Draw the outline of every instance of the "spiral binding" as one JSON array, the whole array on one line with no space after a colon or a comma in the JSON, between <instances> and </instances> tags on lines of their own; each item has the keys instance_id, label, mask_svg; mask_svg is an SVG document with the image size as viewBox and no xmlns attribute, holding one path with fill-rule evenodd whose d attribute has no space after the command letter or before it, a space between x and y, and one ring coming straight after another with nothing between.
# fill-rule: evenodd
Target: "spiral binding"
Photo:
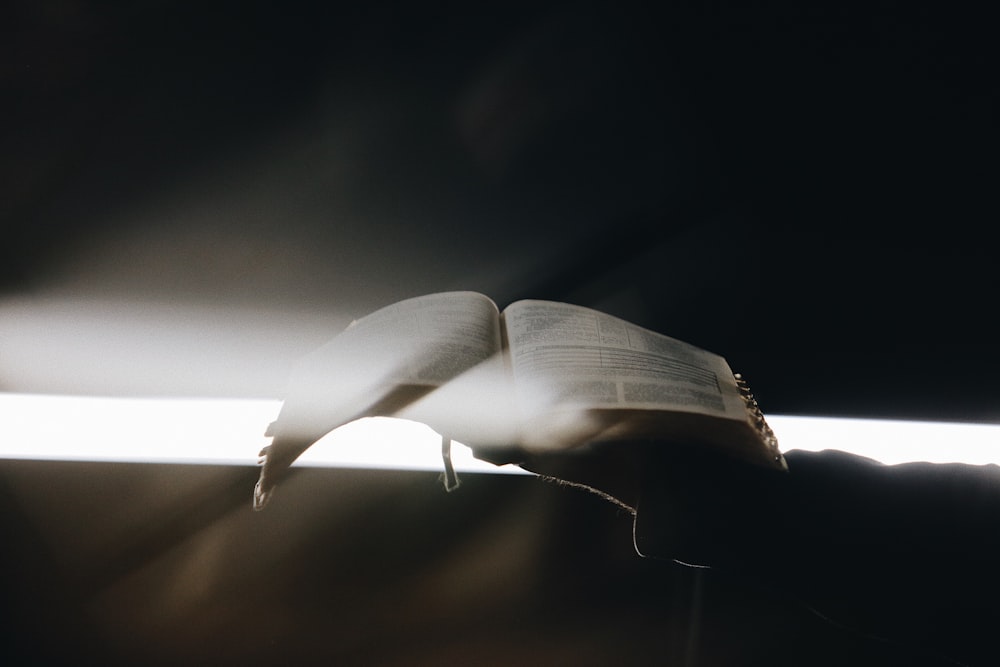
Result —
<instances>
[{"instance_id":1,"label":"spiral binding","mask_svg":"<svg viewBox=\"0 0 1000 667\"><path fill-rule=\"evenodd\" d=\"M777 439L773 431L767 423L761 410L747 383L740 373L735 373L734 377L740 394L744 401L752 424L771 453L775 462L783 468L787 467L780 451Z\"/></svg>"}]
</instances>

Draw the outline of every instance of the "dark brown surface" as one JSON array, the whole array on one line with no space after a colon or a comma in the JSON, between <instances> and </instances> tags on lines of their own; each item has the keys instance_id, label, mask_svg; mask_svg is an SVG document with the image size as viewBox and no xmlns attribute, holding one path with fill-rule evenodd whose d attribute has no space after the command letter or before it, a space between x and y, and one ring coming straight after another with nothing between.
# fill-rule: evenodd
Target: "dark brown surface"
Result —
<instances>
[{"instance_id":1,"label":"dark brown surface","mask_svg":"<svg viewBox=\"0 0 1000 667\"><path fill-rule=\"evenodd\" d=\"M302 469L291 477L265 512L250 511L250 495L256 470L229 467L20 462L5 461L1 469L4 606L3 649L11 664L413 665L418 664L637 664L738 665L944 664L916 645L876 640L827 622L801 605L800 588L786 590L770 576L784 569L801 576L803 568L781 560L783 536L760 551L777 558L768 577L691 569L666 561L639 558L632 546L632 517L593 494L527 477L466 474L459 490L445 494L435 473ZM878 581L860 560L835 558L828 562L830 576L849 578L853 572ZM934 612L934 600L919 598L920 582L905 593ZM946 568L926 571L928 578L948 576ZM814 583L822 590L831 581L816 573ZM938 624L944 637L955 628ZM981 586L969 595L989 596Z\"/></svg>"}]
</instances>

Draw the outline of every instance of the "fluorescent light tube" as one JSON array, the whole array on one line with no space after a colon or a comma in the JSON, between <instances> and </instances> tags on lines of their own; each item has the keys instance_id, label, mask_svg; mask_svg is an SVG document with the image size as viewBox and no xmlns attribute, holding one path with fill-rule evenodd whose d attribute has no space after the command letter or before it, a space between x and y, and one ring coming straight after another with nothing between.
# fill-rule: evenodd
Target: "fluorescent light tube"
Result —
<instances>
[{"instance_id":1,"label":"fluorescent light tube","mask_svg":"<svg viewBox=\"0 0 1000 667\"><path fill-rule=\"evenodd\" d=\"M278 400L168 398L124 398L41 395L0 393L1 432L0 458L18 459L256 465L258 451L271 441L263 435L268 424L276 418L281 404ZM1000 462L1000 425L784 416L768 414L767 419L776 434L783 451L836 449L890 464L912 461L954 462L978 465ZM369 418L341 427L312 446L295 465L426 470L441 470L440 437L423 424L391 418ZM457 471L524 472L514 466L498 467L474 458L467 447L454 443L453 460Z\"/></svg>"}]
</instances>

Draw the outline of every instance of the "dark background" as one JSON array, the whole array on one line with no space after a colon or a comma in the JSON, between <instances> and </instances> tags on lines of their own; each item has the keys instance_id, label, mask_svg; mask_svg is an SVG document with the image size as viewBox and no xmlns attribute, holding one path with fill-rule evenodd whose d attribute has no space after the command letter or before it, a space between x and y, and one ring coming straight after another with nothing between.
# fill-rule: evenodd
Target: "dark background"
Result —
<instances>
[{"instance_id":1,"label":"dark background","mask_svg":"<svg viewBox=\"0 0 1000 667\"><path fill-rule=\"evenodd\" d=\"M549 3L445 4L96 3L14 2L4 12L0 177L0 390L128 395L277 396L291 361L356 317L400 298L447 289L483 290L501 305L520 297L563 299L597 307L719 353L749 380L765 413L1000 421L994 306L997 136L992 34L986 17L956 7L924 3L602 4ZM249 545L276 541L272 516L245 516L253 471L185 471L166 468L4 463L5 529L21 547L6 556L26 652L49 626L86 655L252 661L250 645L271 664L282 649L348 663L508 662L539 643L601 664L610 646L632 657L701 655L706 665L787 651L789 664L842 664L841 656L884 658L885 645L857 639L782 600L732 584L708 583L705 629L719 633L711 659L690 647L690 574L632 559L627 516L528 479L482 481L481 493L438 498L436 485L416 473L372 481L360 473L311 471L348 495L309 504L310 518L263 572L229 567L255 558ZM433 570L445 554L472 568L461 582L442 571L435 580L443 590L484 589L417 621L435 598L420 587L411 549ZM352 582L367 608L352 620L387 629L385 644L340 624L336 588ZM77 502L95 476L104 495L116 488L145 519L124 521L109 504ZM524 552L496 591L470 563L494 573L489 554L518 549ZM600 585L582 621L576 582L608 578L622 585ZM362 557L375 559L358 574L321 574L323 566ZM427 530L402 531L401 505L434 506L413 519ZM63 524L108 526L83 546ZM503 592L531 570L549 585ZM526 533L513 527L540 519L566 532ZM171 585L191 593L184 604L159 599ZM476 630L466 653L448 626ZM495 612L490 618L468 615L484 604ZM277 512L295 512L291 492ZM342 531L356 550L343 556ZM407 598L393 597L407 575Z\"/></svg>"}]
</instances>

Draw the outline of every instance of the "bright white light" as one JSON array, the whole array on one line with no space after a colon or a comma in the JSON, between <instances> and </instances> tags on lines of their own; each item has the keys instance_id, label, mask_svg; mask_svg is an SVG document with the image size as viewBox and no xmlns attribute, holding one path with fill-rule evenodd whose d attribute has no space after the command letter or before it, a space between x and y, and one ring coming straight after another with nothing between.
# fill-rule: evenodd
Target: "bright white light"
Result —
<instances>
[{"instance_id":1,"label":"bright white light","mask_svg":"<svg viewBox=\"0 0 1000 667\"><path fill-rule=\"evenodd\" d=\"M202 464L256 465L258 452L272 440L263 435L269 423L275 419L282 403L276 400L115 398L9 394L0 394L0 459L71 460ZM351 423L327 435L300 457L295 465L424 470L442 470L441 437L422 424L398 419L372 418ZM454 442L451 457L457 472L525 473L512 465L499 467L474 458L467 447Z\"/></svg>"},{"instance_id":2,"label":"bright white light","mask_svg":"<svg viewBox=\"0 0 1000 667\"><path fill-rule=\"evenodd\" d=\"M783 451L794 449L810 451L839 450L870 458L886 464L896 464L915 461L935 463L963 463L973 465L1000 464L1000 424L984 424L781 416L768 415L767 420L775 434Z\"/></svg>"},{"instance_id":3,"label":"bright white light","mask_svg":"<svg viewBox=\"0 0 1000 667\"><path fill-rule=\"evenodd\" d=\"M258 451L271 441L262 434L281 408L278 400L113 398L12 394L0 394L0 459L72 460L256 465ZM977 465L1000 462L1000 425L797 417L768 415L768 420L784 451L836 449L892 464L909 461L956 462ZM410 421L373 417L337 429L308 450L295 465L430 470L441 470L440 437L426 426ZM457 471L524 472L513 466L498 467L475 459L468 448L456 443L452 453Z\"/></svg>"}]
</instances>

